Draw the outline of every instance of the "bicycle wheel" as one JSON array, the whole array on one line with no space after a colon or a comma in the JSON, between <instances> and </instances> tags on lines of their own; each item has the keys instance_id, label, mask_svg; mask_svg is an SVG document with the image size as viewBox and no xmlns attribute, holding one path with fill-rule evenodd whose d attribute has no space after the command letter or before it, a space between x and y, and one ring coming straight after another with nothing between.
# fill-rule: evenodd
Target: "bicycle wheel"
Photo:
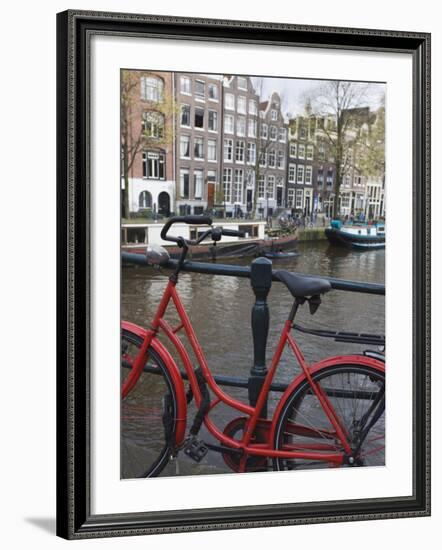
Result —
<instances>
[{"instance_id":1,"label":"bicycle wheel","mask_svg":"<svg viewBox=\"0 0 442 550\"><path fill-rule=\"evenodd\" d=\"M121 479L152 477L159 475L169 460L171 449L171 443L174 439L177 404L176 395L171 378L165 365L160 357L153 349L149 347L149 355L143 371L135 386L121 403L120 442ZM121 383L122 385L142 344L142 339L133 333L123 330L122 334L121 355Z\"/></svg>"},{"instance_id":2,"label":"bicycle wheel","mask_svg":"<svg viewBox=\"0 0 442 550\"><path fill-rule=\"evenodd\" d=\"M385 464L385 374L369 366L351 365L337 365L324 368L313 375L314 382L319 385L331 404L348 439L354 455L354 466L379 466ZM295 389L283 408L277 421L274 444L276 449L318 453L323 452L344 453L341 442L337 437L331 424L318 399L306 379ZM276 458L273 465L275 470L311 469L329 467L334 465L321 459L282 459Z\"/></svg>"}]
</instances>

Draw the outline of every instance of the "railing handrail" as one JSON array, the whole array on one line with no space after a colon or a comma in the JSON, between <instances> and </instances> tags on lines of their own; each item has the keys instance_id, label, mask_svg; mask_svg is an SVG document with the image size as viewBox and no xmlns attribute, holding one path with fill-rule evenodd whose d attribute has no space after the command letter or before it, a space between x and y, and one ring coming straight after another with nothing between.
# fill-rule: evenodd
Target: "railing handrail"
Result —
<instances>
[{"instance_id":1,"label":"railing handrail","mask_svg":"<svg viewBox=\"0 0 442 550\"><path fill-rule=\"evenodd\" d=\"M251 268L248 266L243 266L215 263L185 261L182 268L183 271L194 272L206 274L228 276L233 276L245 278L251 278ZM319 277L329 281L333 289L379 295L385 295L385 284L356 281L328 277L321 275L313 275L302 273L297 274L309 277ZM122 251L122 259L124 263L129 263L147 266L148 265L146 258L143 254L133 253ZM175 269L179 261L170 259L163 267L170 269ZM276 277L273 271L273 281L281 282Z\"/></svg>"}]
</instances>

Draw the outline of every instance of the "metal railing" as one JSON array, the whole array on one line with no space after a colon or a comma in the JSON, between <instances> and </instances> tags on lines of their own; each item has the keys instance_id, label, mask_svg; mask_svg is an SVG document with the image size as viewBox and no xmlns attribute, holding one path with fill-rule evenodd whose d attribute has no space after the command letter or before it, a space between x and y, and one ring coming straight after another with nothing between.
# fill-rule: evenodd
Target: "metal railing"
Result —
<instances>
[{"instance_id":1,"label":"metal railing","mask_svg":"<svg viewBox=\"0 0 442 550\"><path fill-rule=\"evenodd\" d=\"M269 311L267 301L267 297L273 281L280 282L272 268L272 263L268 258L261 257L252 261L250 267L226 264L185 261L182 267L183 271L225 276L232 276L250 279L252 289L255 295L255 301L252 308L251 319L254 353L253 362L248 379L224 376L214 376L216 383L226 386L248 388L249 401L252 406L256 404L262 385L267 374L266 357L266 351L269 326ZM333 288L338 290L379 295L385 295L385 284L372 283L325 277L321 275L320 278L328 280ZM148 266L147 260L144 255L134 253L122 252L122 264L130 264ZM282 392L287 388L287 384L273 383L271 387L272 391ZM178 260L170 260L163 267L169 269L176 269ZM328 336L345 335L344 341L351 342L350 333L338 333L334 335L330 332ZM262 418L267 416L267 404L262 412ZM353 335L353 338L364 336L366 342L368 334ZM378 336L373 336L374 341L368 343L376 343ZM182 372L182 378L187 378L186 372ZM309 331L313 334L326 331ZM307 277L313 275L299 274ZM364 339L360 339L360 343L364 343ZM305 328L303 332L310 332ZM320 336L325 334L315 334Z\"/></svg>"}]
</instances>

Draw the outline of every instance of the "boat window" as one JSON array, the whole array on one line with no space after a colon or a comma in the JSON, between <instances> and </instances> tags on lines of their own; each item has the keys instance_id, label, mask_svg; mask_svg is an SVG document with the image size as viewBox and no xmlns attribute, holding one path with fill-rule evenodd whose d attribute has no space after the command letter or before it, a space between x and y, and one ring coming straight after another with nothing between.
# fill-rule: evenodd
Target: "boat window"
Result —
<instances>
[{"instance_id":1,"label":"boat window","mask_svg":"<svg viewBox=\"0 0 442 550\"><path fill-rule=\"evenodd\" d=\"M147 243L147 229L145 228L127 228L127 243Z\"/></svg>"}]
</instances>

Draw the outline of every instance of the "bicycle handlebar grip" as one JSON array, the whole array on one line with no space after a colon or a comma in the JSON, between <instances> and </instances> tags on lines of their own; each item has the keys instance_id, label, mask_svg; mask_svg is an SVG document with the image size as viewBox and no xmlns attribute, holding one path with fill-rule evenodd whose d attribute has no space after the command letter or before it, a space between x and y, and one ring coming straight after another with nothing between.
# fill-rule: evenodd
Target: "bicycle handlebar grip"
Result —
<instances>
[{"instance_id":1,"label":"bicycle handlebar grip","mask_svg":"<svg viewBox=\"0 0 442 550\"><path fill-rule=\"evenodd\" d=\"M245 232L239 231L237 230L225 229L223 227L222 231L222 235L227 236L245 237Z\"/></svg>"},{"instance_id":2,"label":"bicycle handlebar grip","mask_svg":"<svg viewBox=\"0 0 442 550\"><path fill-rule=\"evenodd\" d=\"M183 219L184 223L188 224L201 225L212 225L212 220L209 216L201 215L191 215L187 216L184 216Z\"/></svg>"}]
</instances>

